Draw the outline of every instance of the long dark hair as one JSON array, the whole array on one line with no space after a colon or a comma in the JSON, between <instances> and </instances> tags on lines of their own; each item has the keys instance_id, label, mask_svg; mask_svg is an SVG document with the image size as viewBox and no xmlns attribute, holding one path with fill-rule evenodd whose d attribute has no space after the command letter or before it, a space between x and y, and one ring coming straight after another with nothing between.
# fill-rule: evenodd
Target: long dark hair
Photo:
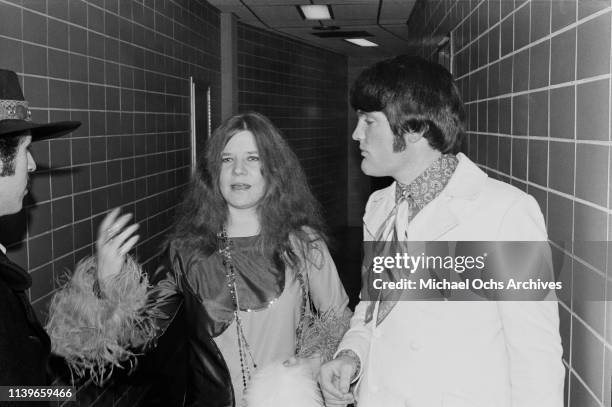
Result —
<instances>
[{"instance_id":1,"label":"long dark hair","mask_svg":"<svg viewBox=\"0 0 612 407\"><path fill-rule=\"evenodd\" d=\"M201 251L206 255L212 254L217 248L217 233L223 229L228 217L228 207L220 191L219 182L222 152L228 142L235 134L246 130L252 133L257 146L262 166L262 174L266 182L266 192L257 208L260 224L260 244L265 256L271 260L280 256L292 266L299 266L300 258L292 241L298 239L301 247L305 249L317 240L326 240L325 231L319 204L312 194L301 166L296 156L282 136L280 132L268 119L259 113L251 112L233 116L226 120L216 129L206 144L205 151L200 157L197 170L183 202L179 207L175 227L170 239L176 246Z\"/></svg>"}]
</instances>

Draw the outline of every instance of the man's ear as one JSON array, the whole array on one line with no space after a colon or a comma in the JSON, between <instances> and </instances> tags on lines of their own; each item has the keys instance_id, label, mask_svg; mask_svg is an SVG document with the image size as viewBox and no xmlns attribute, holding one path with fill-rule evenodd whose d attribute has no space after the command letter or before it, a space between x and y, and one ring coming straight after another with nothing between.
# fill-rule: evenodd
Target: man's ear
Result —
<instances>
[{"instance_id":1,"label":"man's ear","mask_svg":"<svg viewBox=\"0 0 612 407\"><path fill-rule=\"evenodd\" d=\"M410 143L414 144L415 143L422 139L424 132L420 132L408 131L404 133L404 138L407 144Z\"/></svg>"}]
</instances>

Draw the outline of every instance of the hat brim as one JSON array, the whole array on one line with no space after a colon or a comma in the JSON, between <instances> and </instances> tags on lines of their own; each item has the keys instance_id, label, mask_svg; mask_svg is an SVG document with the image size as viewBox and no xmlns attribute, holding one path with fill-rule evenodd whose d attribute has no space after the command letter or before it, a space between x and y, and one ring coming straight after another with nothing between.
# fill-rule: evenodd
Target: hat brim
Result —
<instances>
[{"instance_id":1,"label":"hat brim","mask_svg":"<svg viewBox=\"0 0 612 407\"><path fill-rule=\"evenodd\" d=\"M23 120L8 119L0 121L0 137L6 137L13 136L26 131L30 132L33 140L43 140L62 136L76 130L82 123L78 121L66 121L42 124Z\"/></svg>"}]
</instances>

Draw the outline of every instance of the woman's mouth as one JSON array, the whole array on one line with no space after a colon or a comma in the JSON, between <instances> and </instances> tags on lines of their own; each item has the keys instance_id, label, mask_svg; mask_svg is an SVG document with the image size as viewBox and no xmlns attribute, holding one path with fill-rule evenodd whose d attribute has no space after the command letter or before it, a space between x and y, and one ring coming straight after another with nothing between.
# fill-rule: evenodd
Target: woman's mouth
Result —
<instances>
[{"instance_id":1,"label":"woman's mouth","mask_svg":"<svg viewBox=\"0 0 612 407\"><path fill-rule=\"evenodd\" d=\"M250 189L251 185L242 183L234 183L236 184L231 184L231 189L234 190L246 190Z\"/></svg>"}]
</instances>

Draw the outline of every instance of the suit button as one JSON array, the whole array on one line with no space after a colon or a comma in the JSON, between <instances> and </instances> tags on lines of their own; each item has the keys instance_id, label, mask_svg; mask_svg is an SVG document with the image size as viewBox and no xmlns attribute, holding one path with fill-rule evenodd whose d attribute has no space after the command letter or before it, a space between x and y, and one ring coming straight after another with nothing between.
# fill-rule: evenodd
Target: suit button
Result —
<instances>
[{"instance_id":1,"label":"suit button","mask_svg":"<svg viewBox=\"0 0 612 407\"><path fill-rule=\"evenodd\" d=\"M382 334L381 330L379 328L375 328L373 331L373 336L376 338L381 338Z\"/></svg>"},{"instance_id":2,"label":"suit button","mask_svg":"<svg viewBox=\"0 0 612 407\"><path fill-rule=\"evenodd\" d=\"M421 347L420 343L419 343L416 341L411 341L410 344L410 348L415 351L419 350Z\"/></svg>"}]
</instances>

